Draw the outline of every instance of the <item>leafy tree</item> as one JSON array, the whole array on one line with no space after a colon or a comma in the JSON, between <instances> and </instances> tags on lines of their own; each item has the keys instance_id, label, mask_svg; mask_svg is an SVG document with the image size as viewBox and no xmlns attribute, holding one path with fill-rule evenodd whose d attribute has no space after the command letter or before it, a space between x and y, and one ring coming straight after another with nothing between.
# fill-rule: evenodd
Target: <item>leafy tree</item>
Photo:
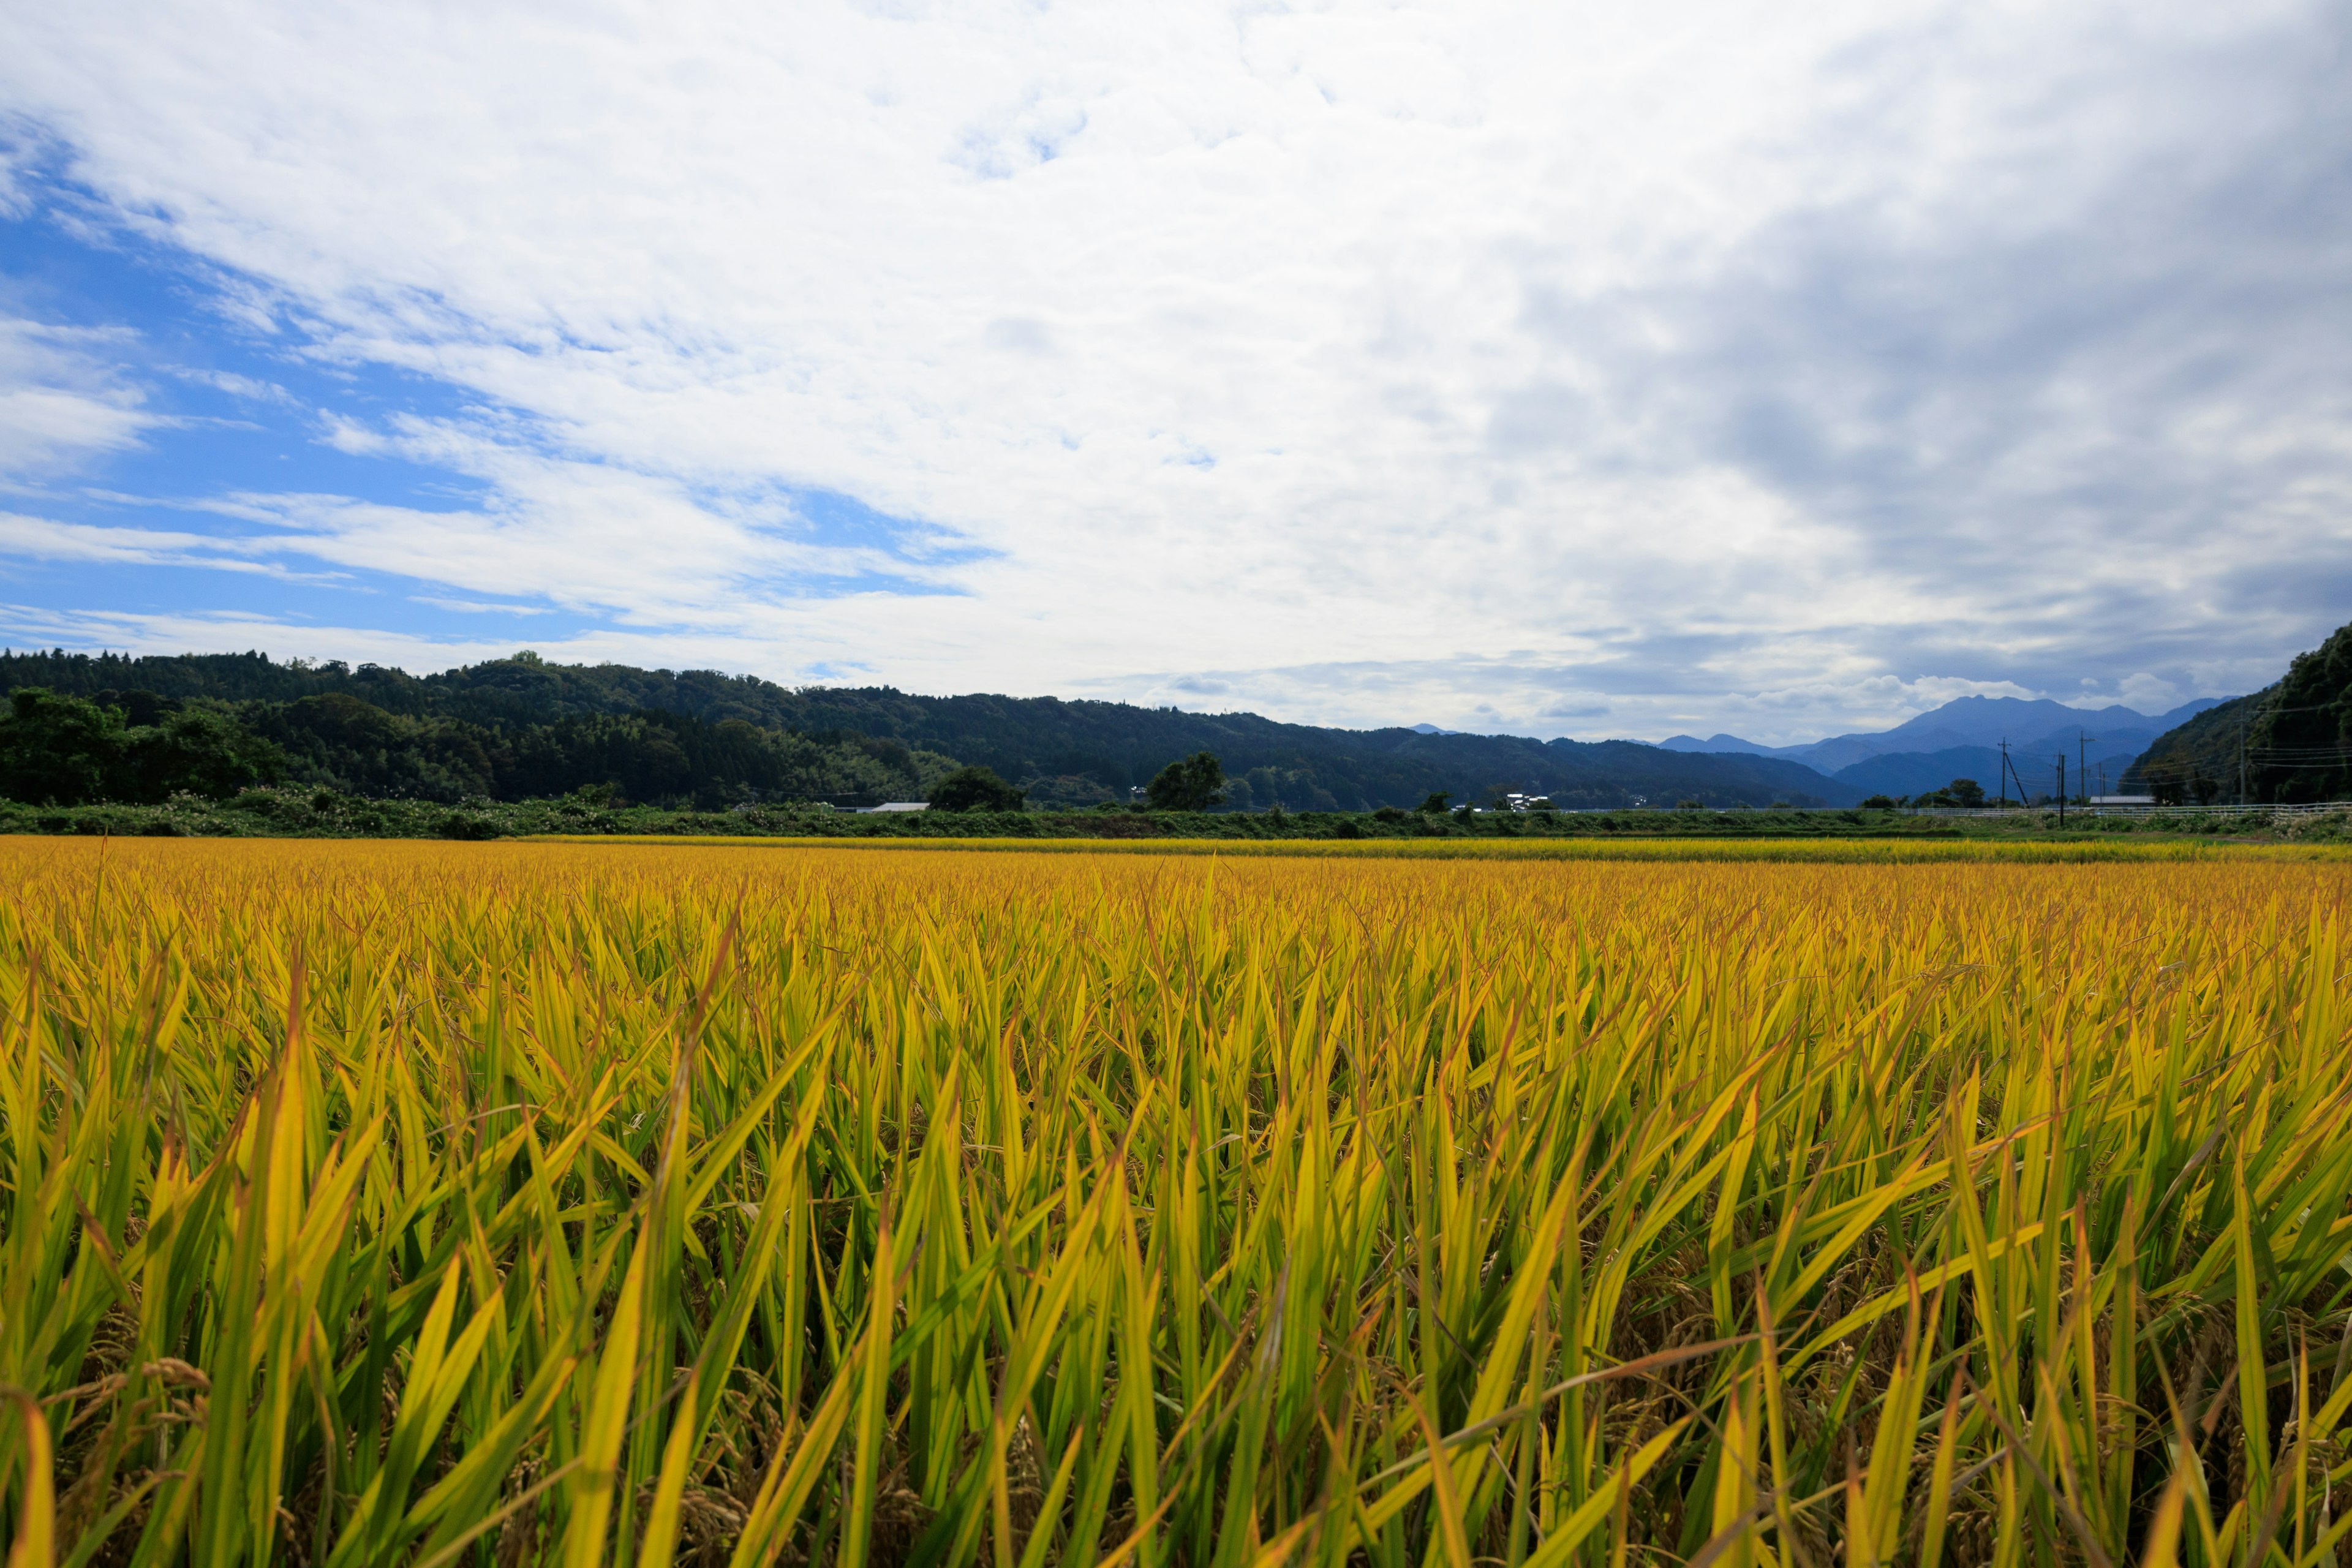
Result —
<instances>
[{"instance_id":1,"label":"leafy tree","mask_svg":"<svg viewBox=\"0 0 2352 1568\"><path fill-rule=\"evenodd\" d=\"M133 689L126 691L101 689L90 699L102 708L111 708L120 710L125 725L132 729L160 725L172 714L181 710L182 701L149 690Z\"/></svg>"},{"instance_id":2,"label":"leafy tree","mask_svg":"<svg viewBox=\"0 0 2352 1568\"><path fill-rule=\"evenodd\" d=\"M1069 811L1118 804L1118 795L1094 779L1082 773L1036 777L1021 784L1027 806L1033 809Z\"/></svg>"},{"instance_id":3,"label":"leafy tree","mask_svg":"<svg viewBox=\"0 0 2352 1568\"><path fill-rule=\"evenodd\" d=\"M1981 807L1985 801L1986 795L1980 784L1973 779L1957 778L1950 782L1942 791L1958 805L1969 808Z\"/></svg>"},{"instance_id":4,"label":"leafy tree","mask_svg":"<svg viewBox=\"0 0 2352 1568\"><path fill-rule=\"evenodd\" d=\"M512 749L489 729L460 720L394 713L346 691L329 691L286 701L249 704L243 714L247 725L284 750L295 778L352 795L430 799L447 803L496 792L501 765L510 775L518 764Z\"/></svg>"},{"instance_id":5,"label":"leafy tree","mask_svg":"<svg viewBox=\"0 0 2352 1568\"><path fill-rule=\"evenodd\" d=\"M1430 816L1442 816L1447 812L1450 796L1448 792L1432 792L1415 810L1420 814Z\"/></svg>"},{"instance_id":6,"label":"leafy tree","mask_svg":"<svg viewBox=\"0 0 2352 1568\"><path fill-rule=\"evenodd\" d=\"M958 812L984 811L1003 812L1023 810L1024 793L1005 782L993 770L982 765L966 765L949 774L932 788L928 809Z\"/></svg>"},{"instance_id":7,"label":"leafy tree","mask_svg":"<svg viewBox=\"0 0 2352 1568\"><path fill-rule=\"evenodd\" d=\"M1895 810L1899 803L1895 799L1884 794L1877 794L1865 798L1861 804L1861 808L1870 810Z\"/></svg>"},{"instance_id":8,"label":"leafy tree","mask_svg":"<svg viewBox=\"0 0 2352 1568\"><path fill-rule=\"evenodd\" d=\"M158 715L158 723L128 729L121 736L120 763L107 793L114 799L155 803L182 791L215 799L226 799L250 785L274 781L282 770L284 758L278 748L238 724L231 714L214 704L205 703Z\"/></svg>"},{"instance_id":9,"label":"leafy tree","mask_svg":"<svg viewBox=\"0 0 2352 1568\"><path fill-rule=\"evenodd\" d=\"M1202 812L1223 801L1223 771L1216 755L1204 751L1169 764L1151 779L1145 791L1151 810Z\"/></svg>"},{"instance_id":10,"label":"leafy tree","mask_svg":"<svg viewBox=\"0 0 2352 1568\"><path fill-rule=\"evenodd\" d=\"M40 688L12 691L9 713L0 722L0 796L29 804L79 805L103 797L119 753L120 718L116 712L83 699L58 696Z\"/></svg>"},{"instance_id":11,"label":"leafy tree","mask_svg":"<svg viewBox=\"0 0 2352 1568\"><path fill-rule=\"evenodd\" d=\"M2280 803L2304 803L2342 799L2352 794L2352 624L2336 629L2317 649L2297 656L2253 721L2244 743L2256 799ZM2208 767L2207 773L2226 773L2226 767Z\"/></svg>"},{"instance_id":12,"label":"leafy tree","mask_svg":"<svg viewBox=\"0 0 2352 1568\"><path fill-rule=\"evenodd\" d=\"M698 773L709 778L715 770L697 769L694 752L718 749L698 743L713 740L707 728L668 713L648 712L620 717L600 715L563 719L551 725L532 727L518 735L509 771L512 793L526 796L556 795L584 783L611 783L630 801L682 803L694 795Z\"/></svg>"},{"instance_id":13,"label":"leafy tree","mask_svg":"<svg viewBox=\"0 0 2352 1568\"><path fill-rule=\"evenodd\" d=\"M134 692L136 709L154 722L126 726L121 709L31 687L12 692L7 714L0 720L0 796L33 804L74 805L103 800L152 804L182 791L221 799L277 776L283 760L276 746L243 729L227 711L210 702L185 706Z\"/></svg>"}]
</instances>

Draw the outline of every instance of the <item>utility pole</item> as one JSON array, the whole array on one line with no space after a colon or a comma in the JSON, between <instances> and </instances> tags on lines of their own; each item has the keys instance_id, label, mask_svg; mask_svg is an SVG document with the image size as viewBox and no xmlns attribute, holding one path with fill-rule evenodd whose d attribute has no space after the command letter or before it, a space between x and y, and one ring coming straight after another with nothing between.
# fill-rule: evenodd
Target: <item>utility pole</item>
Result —
<instances>
[{"instance_id":1,"label":"utility pole","mask_svg":"<svg viewBox=\"0 0 2352 1568\"><path fill-rule=\"evenodd\" d=\"M2078 725L2078 763L2076 773L2079 787L2083 787L2086 793L2085 805L2089 804L2087 792L2089 777L2085 760L2087 742L2092 737L2087 737Z\"/></svg>"},{"instance_id":2,"label":"utility pole","mask_svg":"<svg viewBox=\"0 0 2352 1568\"><path fill-rule=\"evenodd\" d=\"M2002 807L2006 806L2006 791L2008 781L2008 742L2004 737L1998 744L2001 756L2001 771L1999 782L2000 794L2000 804Z\"/></svg>"},{"instance_id":3,"label":"utility pole","mask_svg":"<svg viewBox=\"0 0 2352 1568\"><path fill-rule=\"evenodd\" d=\"M2065 760L2062 752L2056 755L2058 795L2058 825L2063 827L2064 821L2064 813L2067 795Z\"/></svg>"}]
</instances>

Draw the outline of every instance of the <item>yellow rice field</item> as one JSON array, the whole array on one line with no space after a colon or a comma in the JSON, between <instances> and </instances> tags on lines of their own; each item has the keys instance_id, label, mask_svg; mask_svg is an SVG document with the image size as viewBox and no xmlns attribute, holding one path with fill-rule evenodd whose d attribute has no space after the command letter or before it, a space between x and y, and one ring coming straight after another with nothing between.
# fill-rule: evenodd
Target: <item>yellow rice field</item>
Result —
<instances>
[{"instance_id":1,"label":"yellow rice field","mask_svg":"<svg viewBox=\"0 0 2352 1568\"><path fill-rule=\"evenodd\" d=\"M1622 1564L2337 1563L2352 1525L2352 966L2343 858L2231 853L2035 864L2000 859L1468 858L612 845L0 840L0 1526L22 1563L719 1563L1452 1568Z\"/></svg>"}]
</instances>

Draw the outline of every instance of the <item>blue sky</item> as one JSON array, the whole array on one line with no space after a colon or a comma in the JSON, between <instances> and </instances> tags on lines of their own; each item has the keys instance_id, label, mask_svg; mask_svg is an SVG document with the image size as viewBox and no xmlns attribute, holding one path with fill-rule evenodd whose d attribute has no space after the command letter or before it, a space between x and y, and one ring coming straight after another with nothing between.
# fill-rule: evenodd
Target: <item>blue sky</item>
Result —
<instances>
[{"instance_id":1,"label":"blue sky","mask_svg":"<svg viewBox=\"0 0 2352 1568\"><path fill-rule=\"evenodd\" d=\"M104 226L104 206L61 179L35 177L26 203L0 225L12 311L47 330L36 342L88 367L88 389L125 416L124 437L72 466L28 464L16 479L16 507L82 531L162 531L232 543L253 531L220 510L232 497L258 494L341 495L448 513L480 505L483 483L434 465L347 451L322 438L329 419L377 424L393 416L446 417L463 412L458 388L383 365L319 363L291 334L230 313L225 298L244 292L177 250L124 228ZM334 573L264 560L236 563L251 571L27 553L9 563L10 598L38 612L104 611L126 617L217 615L332 624L355 595L388 601L373 619L428 637L479 635L474 614L436 607L415 581L382 572ZM513 601L523 616L544 616L546 606ZM571 616L566 636L588 624Z\"/></svg>"},{"instance_id":2,"label":"blue sky","mask_svg":"<svg viewBox=\"0 0 2352 1568\"><path fill-rule=\"evenodd\" d=\"M142 631L156 625L208 647L206 626L328 658L354 633L381 633L387 661L434 668L453 658L592 637L618 607L546 592L527 571L502 584L494 565L453 585L442 565L402 548L422 519L473 532L503 510L499 479L386 432L489 427L523 456L551 457L530 414L445 378L343 349L265 282L223 270L114 210L56 161L19 171L13 210L0 219L0 253L7 258L5 300L34 375L112 416L63 461L37 449L9 472L13 506L52 526L5 562L15 634L47 628L68 645L165 647ZM681 484L685 505L742 516L816 552L851 552L856 559L754 579L751 590L823 597L866 592L916 596L955 590L890 570L897 542L934 531L877 512L849 496L793 486L781 478L705 489ZM364 507L390 515L390 538L350 559L321 559L313 550L320 521ZM930 540L923 565L972 559L973 551Z\"/></svg>"},{"instance_id":3,"label":"blue sky","mask_svg":"<svg viewBox=\"0 0 2352 1568\"><path fill-rule=\"evenodd\" d=\"M1891 721L1969 691L2158 708L2262 684L2352 612L2352 11L2340 5L1821 5L1778 16L1731 5L893 6L317 9L158 1L0 15L0 642L159 651L234 647L436 668L509 649L905 688L1113 697L1339 723L1409 721L1585 737L1727 730L1777 742Z\"/></svg>"}]
</instances>

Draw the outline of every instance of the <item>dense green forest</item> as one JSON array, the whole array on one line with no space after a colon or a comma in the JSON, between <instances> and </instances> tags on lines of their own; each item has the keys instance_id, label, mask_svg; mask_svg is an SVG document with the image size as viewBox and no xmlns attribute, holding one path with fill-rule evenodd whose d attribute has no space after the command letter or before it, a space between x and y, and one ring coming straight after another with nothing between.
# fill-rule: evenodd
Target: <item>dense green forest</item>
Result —
<instances>
[{"instance_id":1,"label":"dense green forest","mask_svg":"<svg viewBox=\"0 0 2352 1568\"><path fill-rule=\"evenodd\" d=\"M740 804L797 800L862 805L886 799L921 799L954 762L887 737L814 736L760 728L737 718L710 722L658 709L487 723L441 713L390 711L343 690L247 701L101 688L86 697L18 686L0 714L0 797L37 805L160 802L178 793L220 799L252 785L284 784L357 797L451 803L475 798L510 801L584 794L599 801L718 809Z\"/></svg>"},{"instance_id":2,"label":"dense green forest","mask_svg":"<svg viewBox=\"0 0 2352 1568\"><path fill-rule=\"evenodd\" d=\"M2352 798L2352 624L2337 629L2318 648L2296 657L2281 680L2261 691L2216 706L2158 738L2124 777L2126 790L2147 790L2168 803L2304 804Z\"/></svg>"},{"instance_id":3,"label":"dense green forest","mask_svg":"<svg viewBox=\"0 0 2352 1568\"><path fill-rule=\"evenodd\" d=\"M709 810L802 800L851 805L923 798L960 764L988 768L1022 791L1033 810L1126 805L1170 763L1206 751L1223 763L1223 811L1356 812L1415 805L1435 793L1478 803L1515 790L1566 807L1853 805L1863 792L1784 758L1673 752L1638 743L1330 729L1115 703L978 695L933 699L881 688L786 688L753 677L550 663L530 653L421 677L378 666L273 660L261 654L137 657L49 652L0 654L0 797L29 803L153 802L180 792L220 799L248 784L279 784L373 799L518 801L568 796ZM2306 802L2352 796L2352 626L2301 657L2273 688L2207 710L2158 740L2123 783L2189 804Z\"/></svg>"},{"instance_id":4,"label":"dense green forest","mask_svg":"<svg viewBox=\"0 0 2352 1568\"><path fill-rule=\"evenodd\" d=\"M985 766L1024 790L1031 806L1072 808L1128 800L1171 761L1207 751L1223 760L1226 810L1360 810L1415 805L1435 792L1470 802L1513 791L1549 797L1563 807L1607 808L1697 801L1711 806L1851 805L1862 794L1784 759L1669 752L1640 743L1420 733L1411 729L1350 731L1278 723L1252 714L1208 715L1108 702L986 696L919 697L887 688L785 688L752 677L549 663L529 654L422 677L376 666L274 661L259 654L133 658L48 652L0 655L0 690L32 688L116 705L136 691L233 718L283 753L286 779L379 796L514 798L608 784L629 800L814 798L849 804L918 797L955 762Z\"/></svg>"}]
</instances>

